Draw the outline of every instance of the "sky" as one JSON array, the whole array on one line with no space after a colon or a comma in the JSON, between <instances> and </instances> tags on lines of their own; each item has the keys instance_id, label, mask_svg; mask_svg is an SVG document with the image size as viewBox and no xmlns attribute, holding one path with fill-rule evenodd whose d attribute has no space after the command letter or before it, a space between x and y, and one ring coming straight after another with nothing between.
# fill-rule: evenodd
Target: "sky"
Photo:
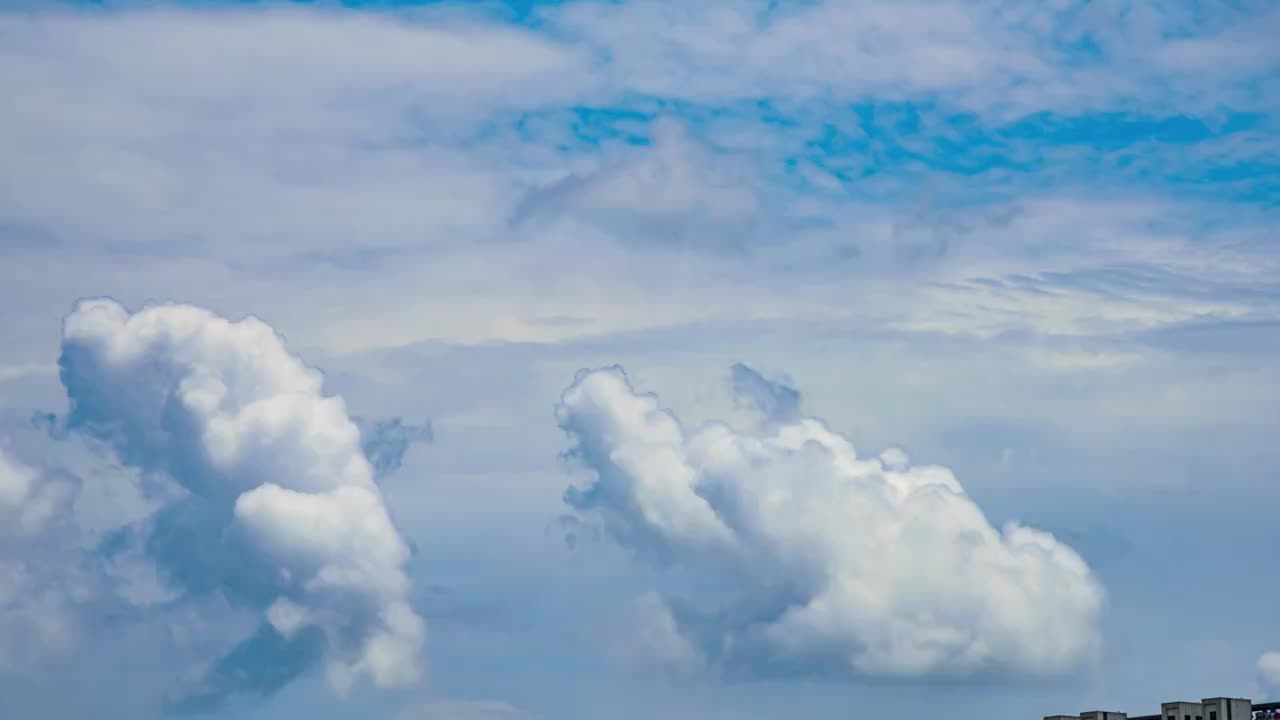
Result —
<instances>
[{"instance_id":1,"label":"sky","mask_svg":"<svg viewBox=\"0 0 1280 720\"><path fill-rule=\"evenodd\" d=\"M1102 708L1149 715L1164 701L1219 696L1280 699L1280 529L1280 49L1280 9L1266 1L992 0L495 0L484 2L1 2L0 7L0 524L0 715L14 718L495 720L909 718L945 713L1010 720Z\"/></svg>"}]
</instances>

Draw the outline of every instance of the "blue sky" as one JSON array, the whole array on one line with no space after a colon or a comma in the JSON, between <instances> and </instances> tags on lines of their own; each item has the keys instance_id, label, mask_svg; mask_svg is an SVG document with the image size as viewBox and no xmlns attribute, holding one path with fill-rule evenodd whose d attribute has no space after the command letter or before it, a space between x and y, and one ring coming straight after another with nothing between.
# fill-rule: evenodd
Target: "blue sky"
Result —
<instances>
[{"instance_id":1,"label":"blue sky","mask_svg":"<svg viewBox=\"0 0 1280 720\"><path fill-rule=\"evenodd\" d=\"M1143 715L1171 698L1280 695L1277 547L1280 278L1280 15L1270 2L776 0L342 3L16 2L0 6L0 343L0 696L21 718L162 717L200 706L209 717L434 720L644 718L918 717L953 705L1000 720L1109 707Z\"/></svg>"}]
</instances>

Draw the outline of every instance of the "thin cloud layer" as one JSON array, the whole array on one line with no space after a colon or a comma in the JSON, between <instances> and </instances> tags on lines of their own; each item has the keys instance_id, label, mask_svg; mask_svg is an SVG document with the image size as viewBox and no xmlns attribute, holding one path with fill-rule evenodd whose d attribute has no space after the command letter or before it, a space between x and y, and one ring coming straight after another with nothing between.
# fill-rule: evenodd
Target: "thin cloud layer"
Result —
<instances>
[{"instance_id":1,"label":"thin cloud layer","mask_svg":"<svg viewBox=\"0 0 1280 720\"><path fill-rule=\"evenodd\" d=\"M40 535L53 520L63 513L71 500L74 488L65 480L42 473L10 457L0 447L0 541L29 540Z\"/></svg>"},{"instance_id":2,"label":"thin cloud layer","mask_svg":"<svg viewBox=\"0 0 1280 720\"><path fill-rule=\"evenodd\" d=\"M572 457L592 471L591 481L566 493L566 501L581 514L597 518L620 544L663 563L671 576L691 579L664 592L665 608L680 635L705 658L727 668L765 670L817 666L871 676L1051 676L1070 673L1093 659L1099 650L1098 617L1105 593L1082 557L1048 533L1013 523L996 530L946 467L912 465L904 452L894 449L877 457L860 458L849 441L819 420L796 413L799 395L741 365L734 371L734 392L761 411L758 425L742 432L719 421L688 429L652 395L636 393L620 367L580 372L555 410L560 425L573 441ZM691 664L688 652L680 652L680 663Z\"/></svg>"},{"instance_id":3,"label":"thin cloud layer","mask_svg":"<svg viewBox=\"0 0 1280 720\"><path fill-rule=\"evenodd\" d=\"M1257 11L1262 6L1216 7L1212 12L1192 13L1180 7L1130 7L1073 0L1024 6L989 1L889 2L882 0L830 1L798 3L740 2L571 3L555 17L559 24L610 50L610 76L615 83L652 95L710 102L763 96L802 99L828 94L903 99L937 96L979 113L997 116L1040 110L1072 110L1124 106L1138 99L1148 108L1176 104L1202 109L1223 98L1257 103L1246 81L1214 86L1224 67L1250 81L1265 76L1266 29L1275 27L1280 14ZM1094 53L1078 53L1080 42L1089 41ZM1158 90L1146 80L1163 79Z\"/></svg>"},{"instance_id":4,"label":"thin cloud layer","mask_svg":"<svg viewBox=\"0 0 1280 720\"><path fill-rule=\"evenodd\" d=\"M764 203L751 167L737 167L731 158L714 156L710 149L690 138L685 127L670 118L658 118L650 129L653 137L649 145L591 173L575 174L529 192L515 212L514 221L523 226L539 227L560 220L562 232L580 222L600 227L614 236L636 240L720 246L727 235L736 243L748 243L761 219Z\"/></svg>"},{"instance_id":5,"label":"thin cloud layer","mask_svg":"<svg viewBox=\"0 0 1280 720\"><path fill-rule=\"evenodd\" d=\"M48 656L69 649L74 641L74 606L80 593L75 573L59 573L50 562L63 551L65 517L76 490L73 479L47 473L22 463L0 447L0 673L11 672L36 663Z\"/></svg>"},{"instance_id":6,"label":"thin cloud layer","mask_svg":"<svg viewBox=\"0 0 1280 720\"><path fill-rule=\"evenodd\" d=\"M448 700L443 699L430 701L407 709L397 715L397 720L529 720L531 716L511 705L502 702L486 700L475 701L463 700Z\"/></svg>"},{"instance_id":7,"label":"thin cloud layer","mask_svg":"<svg viewBox=\"0 0 1280 720\"><path fill-rule=\"evenodd\" d=\"M233 323L200 308L178 305L155 306L132 314L116 302L104 299L81 302L65 320L60 368L70 405L67 428L107 442L124 464L174 480L185 493L133 531L134 538L160 569L166 581L191 596L219 592L238 605L263 613L260 630L215 663L201 680L174 699L176 709L203 709L237 693L268 694L321 661L335 690L344 691L360 677L382 688L416 682L425 626L408 604L407 547L393 524L342 398L324 395L321 375L289 353L279 335L253 317Z\"/></svg>"},{"instance_id":8,"label":"thin cloud layer","mask_svg":"<svg viewBox=\"0 0 1280 720\"><path fill-rule=\"evenodd\" d=\"M401 13L265 8L0 12L0 82L22 102L0 117L0 153L13 171L0 178L0 220L13 254L0 270L17 303L3 325L15 355L0 376L27 373L27 352L66 297L98 292L125 299L172 298L274 317L297 342L343 350L402 345L426 339L536 341L721 319L752 303L756 313L852 315L916 332L1111 332L1165 326L1195 318L1276 314L1273 294L1258 297L1267 251L1244 252L1232 233L1202 229L1205 215L1260 224L1231 206L1201 209L1167 238L1171 208L1187 208L1181 197L1127 221L1111 205L1133 212L1135 179L1218 178L1195 186L1267 189L1273 132L1246 112L1270 77L1259 63L1278 15L1222 8L1195 18L1176 6L1140 11L1078 2L1013 10L1000 3L807 2L799 4L704 2L542 4L521 22L471 7L436 7ZM1041 275L1117 265L1183 268L1189 277L1149 277L1144 287L1067 288ZM1224 256L1246 261L1219 288L1251 297L1187 298L1188 289ZM1026 210L1004 228L955 229L972 200L980 217L998 206ZM915 226L887 205L919 201L952 220ZM896 277L848 281L852 272L870 276L884 265L896 272L901 264L941 282L906 286ZM1198 142L1138 143L1186 120ZM569 255L594 266L572 279L554 271ZM1070 198L1089 189L1077 204L1036 206L1034 196ZM596 162L633 143L646 143L618 163ZM1139 98L1153 118L1127 116ZM557 325L541 319L572 316L586 321ZM1226 118L1218 94L1233 87ZM117 267L120 247L139 251ZM729 262L706 251L736 250Z\"/></svg>"}]
</instances>

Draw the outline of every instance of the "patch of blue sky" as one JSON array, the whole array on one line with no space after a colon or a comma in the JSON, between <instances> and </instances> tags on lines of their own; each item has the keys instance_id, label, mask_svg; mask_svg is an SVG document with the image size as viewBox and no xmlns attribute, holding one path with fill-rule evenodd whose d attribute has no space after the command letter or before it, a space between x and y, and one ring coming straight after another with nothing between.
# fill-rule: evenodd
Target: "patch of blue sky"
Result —
<instances>
[{"instance_id":1,"label":"patch of blue sky","mask_svg":"<svg viewBox=\"0 0 1280 720\"><path fill-rule=\"evenodd\" d=\"M1018 162L1009 143L1003 141L995 134L983 129L972 115L950 113L933 103L863 102L850 107L867 148L875 162L870 173L892 172L897 166L912 166L969 176L1000 168L1031 169L1024 163ZM857 143L821 143L810 146L830 157L857 147Z\"/></svg>"},{"instance_id":2,"label":"patch of blue sky","mask_svg":"<svg viewBox=\"0 0 1280 720\"><path fill-rule=\"evenodd\" d=\"M531 120L536 116L554 123L559 122L567 125L573 138L580 144L595 149L614 143L642 146L652 144L648 127L658 113L642 108L578 106L564 109L524 115L518 122L519 127L527 128Z\"/></svg>"},{"instance_id":3,"label":"patch of blue sky","mask_svg":"<svg viewBox=\"0 0 1280 720\"><path fill-rule=\"evenodd\" d=\"M677 120L689 135L713 149L744 152L772 161L787 154L786 135L790 132L810 132L802 127L802 120L781 110L768 100L743 101L726 105L713 105L632 94L609 104L584 104L567 107L554 107L497 115L478 125L469 142L481 142L510 130L520 142L540 145L568 153L591 153L610 150L622 146L647 147L653 143L653 123L663 117ZM792 145L797 148L803 144L803 135L792 138Z\"/></svg>"},{"instance_id":4,"label":"patch of blue sky","mask_svg":"<svg viewBox=\"0 0 1280 720\"><path fill-rule=\"evenodd\" d=\"M1225 167L1211 168L1186 181L1199 186L1220 187L1228 188L1229 194L1234 199L1245 202L1252 202L1280 208L1280 163L1270 162L1247 162Z\"/></svg>"},{"instance_id":5,"label":"patch of blue sky","mask_svg":"<svg viewBox=\"0 0 1280 720\"><path fill-rule=\"evenodd\" d=\"M579 0L335 0L302 0L289 0L295 3L313 5L330 5L337 4L344 8L364 11L445 8L465 9L470 13L481 13L527 27L545 27L540 11ZM244 0L256 2L269 2L272 0Z\"/></svg>"},{"instance_id":6,"label":"patch of blue sky","mask_svg":"<svg viewBox=\"0 0 1280 720\"><path fill-rule=\"evenodd\" d=\"M623 146L647 146L652 144L652 134L649 126L657 117L656 113L630 107L602 107L582 105L569 107L552 107L533 110L501 112L485 119L464 132L459 147L477 149L505 142L521 148L539 148L552 151L566 157L577 156L595 156L610 149Z\"/></svg>"},{"instance_id":7,"label":"patch of blue sky","mask_svg":"<svg viewBox=\"0 0 1280 720\"><path fill-rule=\"evenodd\" d=\"M856 195L858 181L946 176L1033 189L1074 184L1089 186L1154 184L1214 199L1252 203L1273 203L1280 185L1276 162L1252 153L1201 152L1213 144L1245 138L1270 126L1270 119L1264 114L1226 112L1215 120L1179 115L1156 118L1115 112L1069 116L1041 113L991 128L973 114L951 111L938 102L883 102L868 100L847 106L828 102L795 104L763 98L716 105L648 96L629 96L608 105L586 105L524 113L510 120L524 142L551 142L562 151L594 152L618 144L637 146L649 144L653 121L660 117L676 118L691 135L712 147L754 156L766 178L794 191L836 191ZM816 168L825 177L823 188L809 173Z\"/></svg>"},{"instance_id":8,"label":"patch of blue sky","mask_svg":"<svg viewBox=\"0 0 1280 720\"><path fill-rule=\"evenodd\" d=\"M1038 113L1019 120L995 131L1000 137L1012 140L1032 140L1052 146L1077 145L1087 146L1101 151L1114 150L1149 141L1172 144L1190 144L1256 128L1265 122L1265 116L1257 113L1227 113L1217 129L1201 118L1183 115L1163 117L1146 117L1125 113L1108 112L1066 117L1049 113Z\"/></svg>"},{"instance_id":9,"label":"patch of blue sky","mask_svg":"<svg viewBox=\"0 0 1280 720\"><path fill-rule=\"evenodd\" d=\"M934 106L905 103L864 103L852 108L853 119L842 111L833 112L831 120L815 128L803 149L787 161L795 168L811 163L846 183L875 176L910 177L926 174L956 176L976 180L986 175L994 183L1016 182L1023 190L1066 185L1160 187L1209 199L1274 205L1280 194L1280 169L1265 148L1266 137L1256 138L1264 146L1234 153L1215 152L1218 144L1246 139L1271 125L1268 117L1255 113L1229 113L1217 124L1189 116L1145 117L1114 113L1073 116L1037 114L1000 127L986 127L973 115L952 113Z\"/></svg>"}]
</instances>

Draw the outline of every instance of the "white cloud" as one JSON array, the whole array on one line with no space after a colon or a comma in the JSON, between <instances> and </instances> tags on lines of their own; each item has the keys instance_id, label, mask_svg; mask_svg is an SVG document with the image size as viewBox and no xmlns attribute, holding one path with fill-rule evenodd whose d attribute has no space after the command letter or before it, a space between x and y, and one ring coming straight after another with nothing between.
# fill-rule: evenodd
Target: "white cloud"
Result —
<instances>
[{"instance_id":1,"label":"white cloud","mask_svg":"<svg viewBox=\"0 0 1280 720\"><path fill-rule=\"evenodd\" d=\"M1276 691L1280 691L1280 652L1267 652L1260 657L1257 664L1259 675L1263 683L1270 689Z\"/></svg>"},{"instance_id":2,"label":"white cloud","mask_svg":"<svg viewBox=\"0 0 1280 720\"><path fill-rule=\"evenodd\" d=\"M147 536L142 543L171 583L192 594L213 590L263 614L263 627L237 650L220 659L183 701L199 705L217 702L224 694L262 688L247 665L279 663L271 671L282 685L323 655L333 687L340 691L362 676L379 686L405 685L419 679L423 622L408 605L407 548L391 520L342 399L323 394L321 373L302 364L268 325L251 318L233 323L195 306L159 305L131 314L112 300L81 301L65 321L60 365L71 407L67 427L110 443L122 462L148 472L166 474L189 494L167 505L137 530Z\"/></svg>"},{"instance_id":3,"label":"white cloud","mask_svg":"<svg viewBox=\"0 0 1280 720\"><path fill-rule=\"evenodd\" d=\"M716 421L688 429L652 395L635 393L620 368L581 372L557 406L557 420L574 442L573 455L594 473L590 482L567 493L566 500L582 514L599 518L617 541L717 589L709 599L682 587L665 593L680 634L710 659L731 668L817 664L862 674L906 677L987 674L1047 676L1072 672L1094 659L1100 647L1098 616L1103 600L1103 589L1080 556L1047 533L1013 523L997 530L946 467L912 465L898 449L878 458L859 458L850 442L818 420L796 414L764 415L758 426L743 432ZM768 380L734 385L764 409L777 407Z\"/></svg>"}]
</instances>

